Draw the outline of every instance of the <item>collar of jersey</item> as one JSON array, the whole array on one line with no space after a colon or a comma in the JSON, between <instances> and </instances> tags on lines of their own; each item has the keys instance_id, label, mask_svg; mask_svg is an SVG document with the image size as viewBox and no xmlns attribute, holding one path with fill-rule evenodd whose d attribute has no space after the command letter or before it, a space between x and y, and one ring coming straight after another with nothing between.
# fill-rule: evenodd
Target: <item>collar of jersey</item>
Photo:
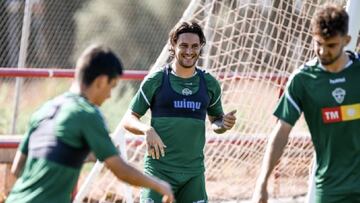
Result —
<instances>
[{"instance_id":1,"label":"collar of jersey","mask_svg":"<svg viewBox=\"0 0 360 203\"><path fill-rule=\"evenodd\" d=\"M349 57L349 60L345 66L344 66L343 70L347 69L349 67L353 64L353 62ZM319 62L319 66L322 70L327 71L329 71L320 63Z\"/></svg>"},{"instance_id":2,"label":"collar of jersey","mask_svg":"<svg viewBox=\"0 0 360 203\"><path fill-rule=\"evenodd\" d=\"M177 75L175 71L171 68L171 72L170 73L177 77L181 77ZM193 74L190 78L195 76L197 73L196 68ZM187 77L187 79L188 79L188 78Z\"/></svg>"}]
</instances>

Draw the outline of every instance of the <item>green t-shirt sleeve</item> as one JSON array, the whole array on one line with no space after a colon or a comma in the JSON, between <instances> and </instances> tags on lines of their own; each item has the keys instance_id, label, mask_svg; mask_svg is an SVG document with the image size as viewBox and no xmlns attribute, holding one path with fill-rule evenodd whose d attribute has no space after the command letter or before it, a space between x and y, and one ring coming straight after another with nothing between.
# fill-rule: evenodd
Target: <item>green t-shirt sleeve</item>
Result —
<instances>
[{"instance_id":1,"label":"green t-shirt sleeve","mask_svg":"<svg viewBox=\"0 0 360 203\"><path fill-rule=\"evenodd\" d=\"M30 120L28 126L29 127L25 133L18 147L18 150L27 155L28 154L28 150L29 140L31 135L37 128L40 120L42 120L44 116L44 114L48 114L49 113L49 109L48 109L50 102L48 101L41 106L31 115Z\"/></svg>"},{"instance_id":2,"label":"green t-shirt sleeve","mask_svg":"<svg viewBox=\"0 0 360 203\"><path fill-rule=\"evenodd\" d=\"M219 84L217 80L212 76L208 73L205 73L205 79L210 100L209 106L207 110L208 115L216 117L220 116L224 114L222 106L221 97L221 89Z\"/></svg>"},{"instance_id":3,"label":"green t-shirt sleeve","mask_svg":"<svg viewBox=\"0 0 360 203\"><path fill-rule=\"evenodd\" d=\"M280 119L288 123L293 126L301 115L302 111L302 109L301 96L303 91L303 87L300 80L301 79L297 73L294 73L287 84L286 89L279 102L274 112L274 115Z\"/></svg>"},{"instance_id":4,"label":"green t-shirt sleeve","mask_svg":"<svg viewBox=\"0 0 360 203\"><path fill-rule=\"evenodd\" d=\"M87 117L85 119L87 123L87 124L83 126L82 131L85 139L90 148L90 149L100 161L103 161L108 158L114 155L118 155L118 152L111 139L104 120L101 115L100 112L98 113L90 113L82 115Z\"/></svg>"},{"instance_id":5,"label":"green t-shirt sleeve","mask_svg":"<svg viewBox=\"0 0 360 203\"><path fill-rule=\"evenodd\" d=\"M28 147L30 135L32 130L30 128L24 135L22 140L19 146L18 150L22 152L22 153L27 155L28 153Z\"/></svg>"},{"instance_id":6,"label":"green t-shirt sleeve","mask_svg":"<svg viewBox=\"0 0 360 203\"><path fill-rule=\"evenodd\" d=\"M28 153L28 148L29 150L28 144L29 146L29 140L32 133L36 129L38 125L37 116L38 112L35 112L31 117L29 123L29 128L25 133L22 139L22 140L19 145L18 150L22 152L22 153L27 155Z\"/></svg>"},{"instance_id":7,"label":"green t-shirt sleeve","mask_svg":"<svg viewBox=\"0 0 360 203\"><path fill-rule=\"evenodd\" d=\"M140 86L140 87L132 100L130 104L130 109L134 112L140 115L144 115L149 108L152 101L152 99L156 92L159 87L161 86L163 73L162 71L157 71L147 76L143 81Z\"/></svg>"}]
</instances>

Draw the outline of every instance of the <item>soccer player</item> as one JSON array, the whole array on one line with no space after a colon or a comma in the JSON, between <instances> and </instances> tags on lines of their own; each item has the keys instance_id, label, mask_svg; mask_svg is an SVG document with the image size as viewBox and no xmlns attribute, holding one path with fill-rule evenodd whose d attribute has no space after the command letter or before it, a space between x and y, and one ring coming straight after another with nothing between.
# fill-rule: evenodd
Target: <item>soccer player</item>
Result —
<instances>
[{"instance_id":1,"label":"soccer player","mask_svg":"<svg viewBox=\"0 0 360 203\"><path fill-rule=\"evenodd\" d=\"M174 200L170 185L163 181L143 174L123 161L119 156L117 150L110 139L108 130L102 115L98 108L106 99L110 97L111 89L116 86L119 77L122 73L122 64L115 54L108 48L101 46L90 46L79 58L76 65L75 80L71 90L47 102L32 115L29 129L25 135L14 160L12 171L15 175L20 175L5 203L70 203L70 197L78 178L82 164L91 150L99 160L104 162L107 167L120 179L132 185L147 187L151 188L164 195L164 201L170 202Z\"/></svg>"},{"instance_id":2,"label":"soccer player","mask_svg":"<svg viewBox=\"0 0 360 203\"><path fill-rule=\"evenodd\" d=\"M205 119L207 114L215 133L223 133L234 126L236 118L233 111L224 115L221 102L221 90L217 80L208 73L196 66L202 49L206 42L202 29L196 22L180 22L171 31L169 37L170 47L169 51L173 61L156 72L147 76L131 103L130 108L123 122L126 129L135 134L145 135L147 147L147 154L145 158L145 172L168 181L171 185L177 202L207 202L207 196L205 188L204 165L204 156L203 152L205 141ZM143 189L141 195L141 202L160 202L162 196L157 192L150 189ZM144 115L148 109L151 109L151 125L140 122L140 117Z\"/></svg>"},{"instance_id":3,"label":"soccer player","mask_svg":"<svg viewBox=\"0 0 360 203\"><path fill-rule=\"evenodd\" d=\"M253 196L253 203L266 203L268 198L267 187L268 178L276 165L288 141L289 133L303 111L312 139L316 154L316 165L315 180L316 185L315 196L316 203L349 203L360 202L360 92L359 88L360 74L360 64L359 55L355 53L344 51L344 47L350 42L351 38L348 34L348 14L341 6L334 4L326 4L317 10L311 21L311 28L313 40L313 47L317 57L304 64L292 76L288 83L285 91L274 113L279 120L270 136L268 145L265 154L262 167Z\"/></svg>"}]
</instances>

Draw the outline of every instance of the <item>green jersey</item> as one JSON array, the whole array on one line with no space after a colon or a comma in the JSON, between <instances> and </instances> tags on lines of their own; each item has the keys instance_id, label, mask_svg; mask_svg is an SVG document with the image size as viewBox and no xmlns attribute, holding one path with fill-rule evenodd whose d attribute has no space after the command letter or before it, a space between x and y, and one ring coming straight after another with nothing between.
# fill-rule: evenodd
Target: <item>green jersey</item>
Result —
<instances>
[{"instance_id":1,"label":"green jersey","mask_svg":"<svg viewBox=\"0 0 360 203\"><path fill-rule=\"evenodd\" d=\"M198 69L192 77L184 79L175 75L168 66L164 69L149 75L142 83L130 106L131 110L140 115L144 115L150 107L152 114L151 124L159 135L166 146L165 151L165 156L158 159L153 159L145 155L145 169L153 169L160 168L166 171L174 172L195 173L199 173L204 171L204 157L203 150L205 142L205 118L206 114L216 117L221 116L223 113L221 102L221 90L217 81L210 74Z\"/></svg>"},{"instance_id":2,"label":"green jersey","mask_svg":"<svg viewBox=\"0 0 360 203\"><path fill-rule=\"evenodd\" d=\"M310 61L293 74L291 80L288 82L286 90L279 103L275 111L274 115L292 125L294 125L302 111L309 129L317 156L316 181L317 194L345 194L351 192L360 192L360 101L360 92L359 88L360 74L360 63L358 54L349 53L350 61L343 70L337 73L332 73L325 70L319 63L317 59Z\"/></svg>"},{"instance_id":3,"label":"green jersey","mask_svg":"<svg viewBox=\"0 0 360 203\"><path fill-rule=\"evenodd\" d=\"M30 127L18 149L23 153L27 155L27 160L23 171L13 188L6 202L27 203L63 203L70 202L71 194L78 178L83 161L90 149L100 161L104 161L108 157L118 154L117 150L110 139L108 130L101 114L97 107L88 102L84 97L73 93L66 93L43 105L38 111L34 113L30 121Z\"/></svg>"}]
</instances>

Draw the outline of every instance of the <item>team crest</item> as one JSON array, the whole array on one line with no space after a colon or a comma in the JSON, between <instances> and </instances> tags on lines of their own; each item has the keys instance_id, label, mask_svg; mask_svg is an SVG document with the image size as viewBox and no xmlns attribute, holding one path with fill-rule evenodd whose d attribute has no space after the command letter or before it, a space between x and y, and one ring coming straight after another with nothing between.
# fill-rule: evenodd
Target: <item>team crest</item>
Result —
<instances>
[{"instance_id":1,"label":"team crest","mask_svg":"<svg viewBox=\"0 0 360 203\"><path fill-rule=\"evenodd\" d=\"M336 88L332 93L332 95L336 101L337 103L341 104L344 100L346 93L347 92L343 89L341 88Z\"/></svg>"},{"instance_id":2,"label":"team crest","mask_svg":"<svg viewBox=\"0 0 360 203\"><path fill-rule=\"evenodd\" d=\"M190 89L186 88L185 87L182 91L182 94L186 96L191 95L192 95L192 91Z\"/></svg>"}]
</instances>

